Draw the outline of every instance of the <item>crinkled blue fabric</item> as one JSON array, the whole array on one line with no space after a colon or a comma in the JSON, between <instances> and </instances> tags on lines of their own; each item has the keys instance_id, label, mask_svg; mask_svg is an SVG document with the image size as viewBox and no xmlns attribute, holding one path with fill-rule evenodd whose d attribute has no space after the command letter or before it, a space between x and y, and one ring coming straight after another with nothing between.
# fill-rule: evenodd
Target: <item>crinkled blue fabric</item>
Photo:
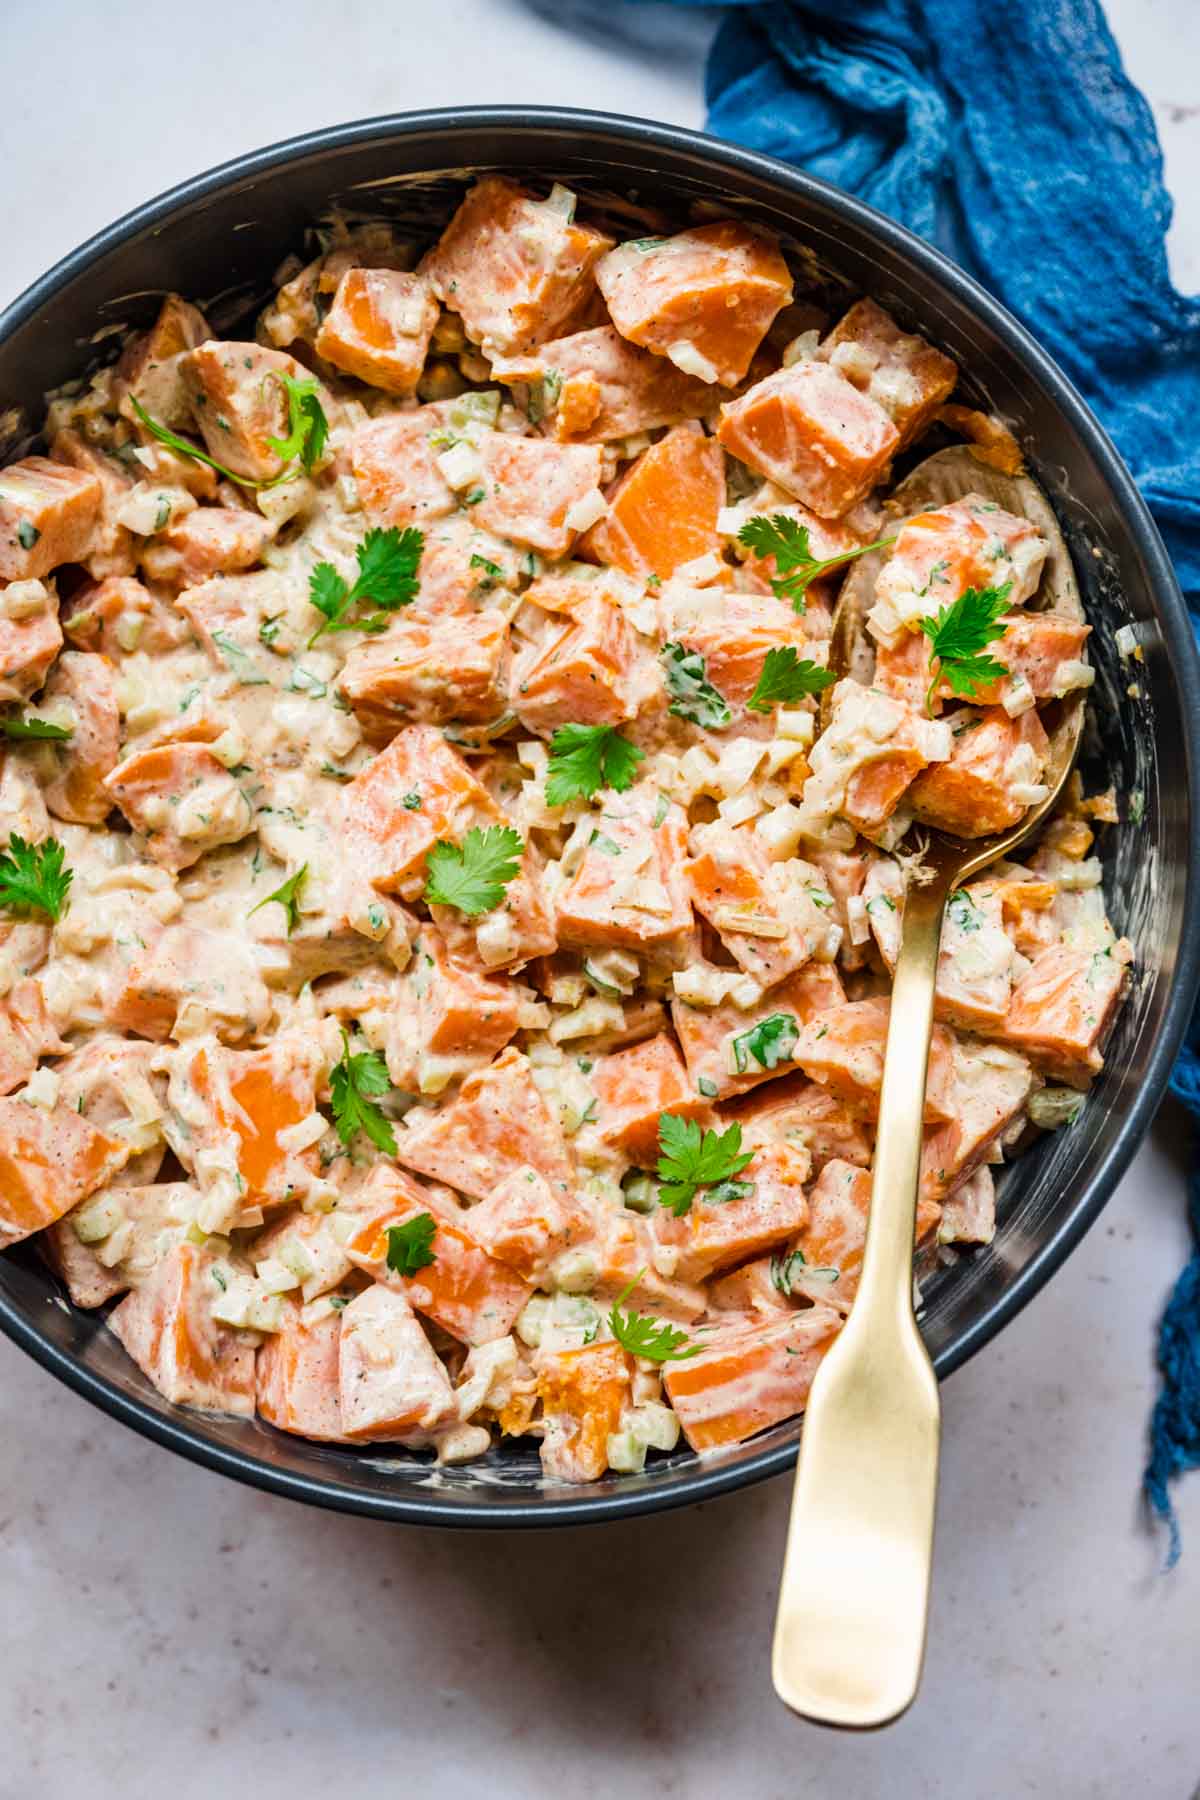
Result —
<instances>
[{"instance_id":1,"label":"crinkled blue fabric","mask_svg":"<svg viewBox=\"0 0 1200 1800\"><path fill-rule=\"evenodd\" d=\"M1149 105L1127 78L1101 8L1090 0L732 0L718 31L707 68L708 127L717 134L792 162L853 192L938 245L1010 308L1061 364L1102 420L1131 469L1159 525L1200 630L1200 298L1178 294L1168 272L1164 238L1172 215ZM1179 1534L1168 1491L1171 1478L1200 1464L1200 1168L1191 1184L1190 1215L1197 1248L1163 1311L1158 1348L1161 1390L1151 1423L1145 1493L1171 1530L1169 1564L1179 1556ZM1173 1075L1172 1088L1200 1122L1200 1016ZM712 5L718 0L674 0L679 5Z\"/></svg>"}]
</instances>

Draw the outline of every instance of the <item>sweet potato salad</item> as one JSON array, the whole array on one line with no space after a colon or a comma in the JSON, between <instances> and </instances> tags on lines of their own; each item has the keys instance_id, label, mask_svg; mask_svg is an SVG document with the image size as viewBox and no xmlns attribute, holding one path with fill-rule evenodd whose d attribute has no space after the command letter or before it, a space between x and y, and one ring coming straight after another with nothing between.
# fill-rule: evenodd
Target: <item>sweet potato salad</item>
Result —
<instances>
[{"instance_id":1,"label":"sweet potato salad","mask_svg":"<svg viewBox=\"0 0 1200 1800\"><path fill-rule=\"evenodd\" d=\"M333 223L312 260L284 265L267 308L230 338L176 294L108 367L50 396L41 447L0 472L0 1245L33 1238L77 1306L95 1309L164 1398L334 1444L393 1443L467 1463L512 1438L536 1438L547 1480L576 1483L643 1468L648 1452L728 1447L801 1412L816 1367L852 1307L861 1259L889 998L907 885L921 879L922 832L993 833L1045 795L1046 709L1091 681L1085 622L1045 606L1046 536L1037 521L997 503L986 477L1020 455L998 424L951 402L956 365L868 298L832 309L797 287L778 243L733 218L621 242L569 194L488 176L472 185L437 242L413 245L384 223ZM1096 1071L1132 953L1107 922L1092 827L1116 813L1076 784L1036 850L952 895L943 936L917 1231L933 1261L993 1237L995 1165L1028 1133L1071 1122ZM979 488L906 516L892 496L895 467L966 434ZM866 581L872 666L836 683L828 667L832 607L848 578Z\"/></svg>"}]
</instances>

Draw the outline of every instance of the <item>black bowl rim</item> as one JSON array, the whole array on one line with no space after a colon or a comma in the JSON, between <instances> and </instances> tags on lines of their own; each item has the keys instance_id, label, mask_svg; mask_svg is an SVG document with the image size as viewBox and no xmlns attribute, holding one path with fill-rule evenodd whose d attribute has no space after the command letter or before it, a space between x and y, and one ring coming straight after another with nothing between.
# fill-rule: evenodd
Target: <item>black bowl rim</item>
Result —
<instances>
[{"instance_id":1,"label":"black bowl rim","mask_svg":"<svg viewBox=\"0 0 1200 1800\"><path fill-rule=\"evenodd\" d=\"M1200 662L1186 605L1153 519L1118 451L1077 390L1022 325L978 283L928 242L852 195L779 160L698 131L601 111L544 107L474 106L380 115L306 133L234 158L165 191L108 225L54 265L0 314L0 344L99 257L193 201L311 154L395 138L470 129L562 132L659 147L701 159L717 177L725 166L850 218L974 311L1039 382L1095 458L1146 566L1148 582L1181 699L1190 816L1195 821L1200 790ZM640 1488L562 1499L446 1502L417 1490L393 1497L290 1472L200 1435L201 1414L164 1417L52 1343L5 1297L0 1295L0 1329L58 1379L105 1412L187 1459L268 1492L328 1508L401 1523L464 1527L542 1527L599 1523L707 1500L786 1471L796 1460L795 1444L773 1448L727 1466L698 1466L662 1491ZM1133 1104L1115 1140L1059 1225L1000 1298L936 1358L937 1375L944 1379L979 1350L1029 1302L1089 1230L1128 1167L1160 1104L1200 986L1200 830L1190 836L1179 953L1163 1018Z\"/></svg>"}]
</instances>

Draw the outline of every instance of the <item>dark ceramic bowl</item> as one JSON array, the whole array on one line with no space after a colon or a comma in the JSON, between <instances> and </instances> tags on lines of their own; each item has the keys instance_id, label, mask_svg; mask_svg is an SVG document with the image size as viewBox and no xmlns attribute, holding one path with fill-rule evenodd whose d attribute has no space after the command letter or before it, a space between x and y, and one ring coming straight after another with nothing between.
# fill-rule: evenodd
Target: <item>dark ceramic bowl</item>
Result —
<instances>
[{"instance_id":1,"label":"dark ceramic bowl","mask_svg":"<svg viewBox=\"0 0 1200 1800\"><path fill-rule=\"evenodd\" d=\"M148 322L164 289L219 302L215 320L225 331L265 293L273 269L333 203L407 222L417 237L435 236L471 175L496 170L566 183L612 214L625 235L641 235L659 208L673 224L729 211L772 228L792 250L799 273L832 292L867 292L951 354L963 368L965 395L1008 418L1051 497L1071 546L1095 633L1095 759L1123 795L1141 794L1141 821L1102 834L1106 886L1115 923L1136 945L1136 977L1107 1052L1107 1064L1074 1127L1046 1137L1003 1174L996 1241L928 1283L921 1320L939 1375L949 1374L1007 1323L1055 1271L1096 1218L1132 1159L1162 1096L1196 991L1200 953L1200 887L1195 820L1200 674L1186 611L1161 542L1131 479L1098 423L1050 360L1007 313L935 250L863 204L783 164L683 130L579 111L472 109L407 115L332 128L245 157L187 183L112 225L51 270L0 317L0 419L14 406L36 425L45 390L83 372L106 325ZM252 1422L175 1409L160 1398L94 1314L74 1309L27 1246L0 1258L0 1327L47 1368L118 1419L202 1464L283 1495L387 1519L426 1524L533 1526L603 1520L707 1498L789 1468L800 1432L794 1421L710 1459L680 1449L635 1477L612 1477L587 1488L543 1487L534 1446L493 1452L483 1464L438 1472L416 1455L315 1445ZM1122 666L1113 644L1119 624L1137 623L1146 660ZM18 425L3 449L23 448Z\"/></svg>"}]
</instances>

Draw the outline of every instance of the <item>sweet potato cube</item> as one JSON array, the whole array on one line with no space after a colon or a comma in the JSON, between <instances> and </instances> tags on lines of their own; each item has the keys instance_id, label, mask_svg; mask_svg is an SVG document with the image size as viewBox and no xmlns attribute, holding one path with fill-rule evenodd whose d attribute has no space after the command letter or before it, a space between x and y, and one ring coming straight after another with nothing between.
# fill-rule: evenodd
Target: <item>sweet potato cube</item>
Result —
<instances>
[{"instance_id":1,"label":"sweet potato cube","mask_svg":"<svg viewBox=\"0 0 1200 1800\"><path fill-rule=\"evenodd\" d=\"M695 425L680 425L648 448L632 463L608 494L608 512L579 545L580 553L617 568L639 581L655 573L664 581L682 565L722 548L723 541L717 530L717 514L725 503L724 454L720 445Z\"/></svg>"},{"instance_id":2,"label":"sweet potato cube","mask_svg":"<svg viewBox=\"0 0 1200 1800\"><path fill-rule=\"evenodd\" d=\"M85 555L80 558L92 578L127 577L133 574L136 563L133 535L119 518L119 512L134 487L133 478L121 463L72 428L58 431L51 443L52 459L86 475L94 476L100 484L101 497L99 510Z\"/></svg>"},{"instance_id":3,"label":"sweet potato cube","mask_svg":"<svg viewBox=\"0 0 1200 1800\"><path fill-rule=\"evenodd\" d=\"M182 1012L189 1023L199 1023L228 1043L265 1031L271 1016L271 999L250 946L225 932L175 924L167 927L130 960L109 985L108 1018L113 1025L151 1040L164 1041L171 1035Z\"/></svg>"},{"instance_id":4,"label":"sweet potato cube","mask_svg":"<svg viewBox=\"0 0 1200 1800\"><path fill-rule=\"evenodd\" d=\"M750 1186L751 1191L742 1197L710 1203L701 1189L682 1218L661 1207L652 1221L660 1251L659 1266L665 1268L670 1262L674 1274L684 1280L702 1282L719 1271L776 1248L804 1226L809 1214L804 1187L811 1166L804 1148L791 1144L777 1144L754 1150L753 1159L735 1179Z\"/></svg>"},{"instance_id":5,"label":"sweet potato cube","mask_svg":"<svg viewBox=\"0 0 1200 1800\"><path fill-rule=\"evenodd\" d=\"M602 258L596 269L596 280L617 330L630 341L668 358L686 373L729 387L744 379L752 359L778 312L792 300L791 275L774 239L732 220L692 227L666 239L640 239L621 244Z\"/></svg>"},{"instance_id":6,"label":"sweet potato cube","mask_svg":"<svg viewBox=\"0 0 1200 1800\"><path fill-rule=\"evenodd\" d=\"M687 873L693 906L707 919L736 963L765 988L775 985L819 953L828 958L837 946L836 932L830 940L829 897L815 868L797 861L782 864L771 862L760 838L751 829L732 827L718 819L693 829Z\"/></svg>"},{"instance_id":7,"label":"sweet potato cube","mask_svg":"<svg viewBox=\"0 0 1200 1800\"><path fill-rule=\"evenodd\" d=\"M951 754L954 741L947 723L930 720L902 702L844 679L832 690L831 720L808 755L812 773L803 789L804 807L812 813L838 814L862 834L886 843L907 818L907 810L895 816L917 776L932 762L940 763Z\"/></svg>"},{"instance_id":8,"label":"sweet potato cube","mask_svg":"<svg viewBox=\"0 0 1200 1800\"><path fill-rule=\"evenodd\" d=\"M215 575L236 573L250 569L257 564L275 532L271 524L257 513L245 509L203 505L184 515L146 545L142 558L144 569L153 580L182 587L200 583Z\"/></svg>"},{"instance_id":9,"label":"sweet potato cube","mask_svg":"<svg viewBox=\"0 0 1200 1800\"><path fill-rule=\"evenodd\" d=\"M938 1200L974 1171L1022 1113L1035 1080L1028 1061L1018 1051L995 1044L970 1045L957 1039L953 1046L952 1118L927 1130L922 1155L921 1192Z\"/></svg>"},{"instance_id":10,"label":"sweet potato cube","mask_svg":"<svg viewBox=\"0 0 1200 1800\"><path fill-rule=\"evenodd\" d=\"M211 1304L220 1291L213 1278L214 1255L206 1249L185 1241L174 1246L144 1281L123 1300L108 1317L107 1323L128 1353L164 1397L172 1403L246 1416L254 1413L254 1348L233 1330L212 1319Z\"/></svg>"},{"instance_id":11,"label":"sweet potato cube","mask_svg":"<svg viewBox=\"0 0 1200 1800\"><path fill-rule=\"evenodd\" d=\"M412 1307L399 1291L377 1283L354 1298L342 1312L339 1351L339 1390L342 1431L353 1440L427 1442L431 1432L457 1418L454 1394L447 1371L434 1351Z\"/></svg>"},{"instance_id":12,"label":"sweet potato cube","mask_svg":"<svg viewBox=\"0 0 1200 1800\"><path fill-rule=\"evenodd\" d=\"M406 1115L405 1129L397 1132L397 1161L474 1198L484 1198L498 1182L530 1166L561 1190L570 1184L574 1168L560 1124L533 1080L529 1060L517 1050L507 1049L492 1066L465 1079L456 1098L433 1112L415 1108Z\"/></svg>"},{"instance_id":13,"label":"sweet potato cube","mask_svg":"<svg viewBox=\"0 0 1200 1800\"><path fill-rule=\"evenodd\" d=\"M898 432L883 409L824 364L808 360L771 374L722 409L717 435L728 451L823 517L839 519L881 480L900 440Z\"/></svg>"},{"instance_id":14,"label":"sweet potato cube","mask_svg":"<svg viewBox=\"0 0 1200 1800\"><path fill-rule=\"evenodd\" d=\"M614 1342L600 1342L548 1354L538 1369L537 1382L543 1409L544 1431L541 1447L542 1466L547 1479L567 1482L597 1480L608 1469L607 1439L618 1431L622 1413L631 1396L631 1363L625 1352Z\"/></svg>"},{"instance_id":15,"label":"sweet potato cube","mask_svg":"<svg viewBox=\"0 0 1200 1800\"><path fill-rule=\"evenodd\" d=\"M402 1293L410 1305L460 1341L472 1345L490 1342L508 1335L531 1290L509 1265L488 1255L471 1230L471 1215L436 1200L401 1171L381 1165L373 1173L361 1196L370 1213L345 1247L352 1263ZM424 1213L432 1217L436 1225L430 1248L434 1260L410 1275L388 1269L388 1231Z\"/></svg>"},{"instance_id":16,"label":"sweet potato cube","mask_svg":"<svg viewBox=\"0 0 1200 1800\"><path fill-rule=\"evenodd\" d=\"M452 954L438 929L423 926L410 966L409 991L415 998L415 1032L407 1007L393 1011L388 1048L389 1069L397 1085L433 1094L474 1060L487 1063L504 1049L518 1030L519 996L511 983L487 975L473 955Z\"/></svg>"},{"instance_id":17,"label":"sweet potato cube","mask_svg":"<svg viewBox=\"0 0 1200 1800\"><path fill-rule=\"evenodd\" d=\"M118 762L120 725L114 668L107 657L71 650L63 652L52 667L40 703L43 715L70 725L72 736L56 748L56 770L42 785L48 810L57 818L81 824L101 825L113 807L113 798L103 784Z\"/></svg>"},{"instance_id":18,"label":"sweet potato cube","mask_svg":"<svg viewBox=\"0 0 1200 1800\"><path fill-rule=\"evenodd\" d=\"M433 403L410 412L390 413L357 428L351 437L347 452L364 515L371 525L382 527L417 525L451 514L457 505L455 495L435 461L441 450L431 441L433 434L447 430L448 407L443 403Z\"/></svg>"},{"instance_id":19,"label":"sweet potato cube","mask_svg":"<svg viewBox=\"0 0 1200 1800\"><path fill-rule=\"evenodd\" d=\"M11 615L0 611L0 704L26 699L41 687L54 660L62 646L63 638L53 597L37 583ZM0 584L0 609L5 605L6 588Z\"/></svg>"},{"instance_id":20,"label":"sweet potato cube","mask_svg":"<svg viewBox=\"0 0 1200 1800\"><path fill-rule=\"evenodd\" d=\"M828 1304L848 1314L859 1284L872 1184L869 1170L835 1158L828 1162L808 1193L809 1217L780 1259L779 1280L790 1295ZM941 1209L936 1202L922 1195L917 1204L915 1243L923 1243L938 1224Z\"/></svg>"},{"instance_id":21,"label":"sweet potato cube","mask_svg":"<svg viewBox=\"0 0 1200 1800\"><path fill-rule=\"evenodd\" d=\"M420 275L384 269L348 269L338 284L333 301L314 342L318 355L344 372L388 393L405 394L414 391L422 371L439 308L427 280Z\"/></svg>"},{"instance_id":22,"label":"sweet potato cube","mask_svg":"<svg viewBox=\"0 0 1200 1800\"><path fill-rule=\"evenodd\" d=\"M460 842L469 828L503 822L498 808L459 755L447 745L440 731L429 725L408 725L344 790L342 817L348 853L367 878L383 892L394 892L414 883L417 891L423 886L425 855L437 840Z\"/></svg>"},{"instance_id":23,"label":"sweet potato cube","mask_svg":"<svg viewBox=\"0 0 1200 1800\"><path fill-rule=\"evenodd\" d=\"M988 1033L1003 1027L1012 987L1013 947L1004 929L1001 896L985 887L972 887L954 892L949 898L943 921L938 964L936 994L937 1018L966 1030Z\"/></svg>"},{"instance_id":24,"label":"sweet potato cube","mask_svg":"<svg viewBox=\"0 0 1200 1800\"><path fill-rule=\"evenodd\" d=\"M209 1114L206 1124L191 1124L186 1143L177 1149L194 1163L198 1153L207 1147L233 1157L240 1180L232 1225L253 1209L276 1207L304 1197L318 1168L315 1147L295 1152L280 1142L281 1135L316 1112L316 1081L323 1055L318 1044L297 1031L278 1033L266 1048L236 1052L202 1039L186 1059L186 1084Z\"/></svg>"},{"instance_id":25,"label":"sweet potato cube","mask_svg":"<svg viewBox=\"0 0 1200 1800\"><path fill-rule=\"evenodd\" d=\"M132 1182L140 1156L127 1165L118 1183L105 1185L103 1190L43 1231L39 1244L53 1269L66 1286L73 1304L90 1309L100 1306L149 1277L172 1241L183 1237L200 1195L189 1183ZM105 1238L84 1243L76 1229L76 1219L91 1207L93 1200L113 1212L114 1228Z\"/></svg>"},{"instance_id":26,"label":"sweet potato cube","mask_svg":"<svg viewBox=\"0 0 1200 1800\"><path fill-rule=\"evenodd\" d=\"M909 797L917 819L959 837L973 838L1002 831L1019 822L1028 807L1043 797L1045 790L1040 784L1050 744L1036 712L1027 712L1013 720L1001 707L977 711L965 708L951 716L953 747L950 759L925 770L912 784Z\"/></svg>"},{"instance_id":27,"label":"sweet potato cube","mask_svg":"<svg viewBox=\"0 0 1200 1800\"><path fill-rule=\"evenodd\" d=\"M982 590L1008 586L1007 603L1018 608L1036 592L1049 545L1028 520L1007 512L982 496L973 494L934 510L913 517L904 524L877 580L875 601L866 618L871 632L881 643L894 644L905 629L920 629L920 621L955 603L969 587Z\"/></svg>"},{"instance_id":28,"label":"sweet potato cube","mask_svg":"<svg viewBox=\"0 0 1200 1800\"><path fill-rule=\"evenodd\" d=\"M614 725L634 717L645 700L658 689L658 671L649 662L621 608L599 587L595 593L587 592L561 626L525 646L514 662L512 676L512 705L525 729L547 735L565 724Z\"/></svg>"},{"instance_id":29,"label":"sweet potato cube","mask_svg":"<svg viewBox=\"0 0 1200 1800\"><path fill-rule=\"evenodd\" d=\"M568 320L592 284L594 264L612 246L612 240L591 228L574 223L568 213L530 194L501 176L487 176L472 185L435 247L424 258L419 268L443 304L460 315L466 334L490 356L513 354L552 338Z\"/></svg>"},{"instance_id":30,"label":"sweet potato cube","mask_svg":"<svg viewBox=\"0 0 1200 1800\"><path fill-rule=\"evenodd\" d=\"M980 685L973 701L988 708L1008 703L1018 712L1038 702L1056 698L1091 683L1093 673L1083 659L1090 627L1074 619L1048 613L1030 612L1008 615L1003 636L989 646L988 653L1007 670L1007 675ZM874 686L915 708L923 706L932 684L932 645L924 632L903 631L892 644L880 643L875 658ZM933 689L934 711L956 698L948 680L942 676Z\"/></svg>"},{"instance_id":31,"label":"sweet potato cube","mask_svg":"<svg viewBox=\"0 0 1200 1800\"><path fill-rule=\"evenodd\" d=\"M77 647L116 658L135 648L152 653L178 647L189 635L187 620L135 579L113 577L81 587L62 606L62 628L68 640Z\"/></svg>"},{"instance_id":32,"label":"sweet potato cube","mask_svg":"<svg viewBox=\"0 0 1200 1800\"><path fill-rule=\"evenodd\" d=\"M341 1313L333 1307L306 1322L303 1308L293 1299L284 1299L282 1326L266 1337L256 1358L255 1381L258 1414L278 1430L317 1441L343 1441L339 1386Z\"/></svg>"},{"instance_id":33,"label":"sweet potato cube","mask_svg":"<svg viewBox=\"0 0 1200 1800\"><path fill-rule=\"evenodd\" d=\"M298 380L311 379L308 372L288 354L250 342L208 340L181 357L179 367L195 419L210 456L234 473L255 480L276 478L286 465L269 441L287 438L289 410L282 376Z\"/></svg>"},{"instance_id":34,"label":"sweet potato cube","mask_svg":"<svg viewBox=\"0 0 1200 1800\"><path fill-rule=\"evenodd\" d=\"M1114 1018L1126 978L1132 951L1124 939L1103 949L1073 948L1061 943L1042 950L1015 985L1004 1025L1004 1038L1029 1057L1035 1066L1074 1086L1085 1088L1103 1066L1101 1047Z\"/></svg>"},{"instance_id":35,"label":"sweet potato cube","mask_svg":"<svg viewBox=\"0 0 1200 1800\"><path fill-rule=\"evenodd\" d=\"M773 1272L777 1272L778 1264L773 1257L759 1257L714 1279L708 1288L711 1306L715 1311L771 1318L794 1310L785 1296L781 1293Z\"/></svg>"},{"instance_id":36,"label":"sweet potato cube","mask_svg":"<svg viewBox=\"0 0 1200 1800\"><path fill-rule=\"evenodd\" d=\"M671 1321L691 1323L703 1316L707 1306L706 1290L698 1284L662 1274L654 1263L659 1246L652 1220L625 1209L601 1204L592 1206L593 1226L587 1249L596 1266L596 1279L590 1295L597 1305L610 1306L621 1293L627 1293L628 1303L637 1309Z\"/></svg>"},{"instance_id":37,"label":"sweet potato cube","mask_svg":"<svg viewBox=\"0 0 1200 1800\"><path fill-rule=\"evenodd\" d=\"M513 1171L465 1215L471 1235L489 1255L515 1271L525 1282L542 1285L554 1260L563 1252L583 1242L591 1234L592 1220L568 1189L550 1183L537 1170L527 1167Z\"/></svg>"},{"instance_id":38,"label":"sweet potato cube","mask_svg":"<svg viewBox=\"0 0 1200 1800\"><path fill-rule=\"evenodd\" d=\"M664 358L639 349L622 338L611 325L602 325L559 338L521 357L496 365L498 378L526 390L528 413L562 442L602 443L709 415L720 397L704 382L679 370Z\"/></svg>"},{"instance_id":39,"label":"sweet potato cube","mask_svg":"<svg viewBox=\"0 0 1200 1800\"><path fill-rule=\"evenodd\" d=\"M602 808L574 875L557 896L557 927L562 942L580 945L613 945L638 948L677 939L692 926L692 912L683 864L687 833L686 816L678 805L672 803L656 826L658 791L636 787L626 793L602 796Z\"/></svg>"},{"instance_id":40,"label":"sweet potato cube","mask_svg":"<svg viewBox=\"0 0 1200 1800\"><path fill-rule=\"evenodd\" d=\"M700 1093L716 1100L743 1092L762 1082L796 1072L795 1044L799 1027L822 1012L845 1004L845 993L834 965L811 961L764 994L758 1003L743 1010L728 1000L715 1008L692 1006L676 999L672 1004L672 1019L683 1050L689 1079Z\"/></svg>"},{"instance_id":41,"label":"sweet potato cube","mask_svg":"<svg viewBox=\"0 0 1200 1800\"><path fill-rule=\"evenodd\" d=\"M976 1170L945 1199L938 1229L938 1242L942 1244L963 1243L988 1244L994 1240L996 1224L994 1180L990 1169L985 1165Z\"/></svg>"},{"instance_id":42,"label":"sweet potato cube","mask_svg":"<svg viewBox=\"0 0 1200 1800\"><path fill-rule=\"evenodd\" d=\"M17 981L0 1000L0 1095L6 1095L25 1083L37 1067L42 1055L63 1055L69 1047L62 1042L49 1016L41 983L35 976Z\"/></svg>"},{"instance_id":43,"label":"sweet potato cube","mask_svg":"<svg viewBox=\"0 0 1200 1800\"><path fill-rule=\"evenodd\" d=\"M0 1249L11 1245L52 1223L109 1180L127 1163L131 1146L95 1127L62 1104L49 1111L11 1097L0 1099Z\"/></svg>"},{"instance_id":44,"label":"sweet potato cube","mask_svg":"<svg viewBox=\"0 0 1200 1800\"><path fill-rule=\"evenodd\" d=\"M795 614L790 605L771 596L712 588L700 590L688 600L664 602L661 610L663 635L680 642L704 658L706 676L733 709L743 710L757 685L767 653L773 648L791 646L802 660L814 656L802 616ZM746 732L758 715L744 712L739 728Z\"/></svg>"},{"instance_id":45,"label":"sweet potato cube","mask_svg":"<svg viewBox=\"0 0 1200 1800\"><path fill-rule=\"evenodd\" d=\"M801 1027L793 1056L810 1078L823 1084L851 1110L865 1117L877 1116L891 1001L876 998L846 1003L830 1009ZM952 1040L946 1029L935 1025L930 1048L924 1118L934 1123L953 1117L953 1073Z\"/></svg>"},{"instance_id":46,"label":"sweet potato cube","mask_svg":"<svg viewBox=\"0 0 1200 1800\"><path fill-rule=\"evenodd\" d=\"M431 915L452 956L495 973L553 953L558 944L553 908L544 885L542 859L536 848L527 842L518 863L518 872L507 887L501 904L488 913L470 918L453 908L435 904L430 907Z\"/></svg>"},{"instance_id":47,"label":"sweet potato cube","mask_svg":"<svg viewBox=\"0 0 1200 1800\"><path fill-rule=\"evenodd\" d=\"M819 1363L841 1325L841 1317L830 1307L819 1305L768 1322L759 1317L715 1330L701 1355L669 1364L664 1372L664 1386L691 1448L701 1451L736 1443L803 1411Z\"/></svg>"},{"instance_id":48,"label":"sweet potato cube","mask_svg":"<svg viewBox=\"0 0 1200 1800\"><path fill-rule=\"evenodd\" d=\"M814 1174L819 1175L827 1163L836 1159L865 1168L870 1167L873 1143L861 1119L830 1093L828 1089L802 1075L793 1075L759 1089L737 1108L736 1115L743 1128L743 1145L747 1147L776 1142L795 1143L807 1150Z\"/></svg>"},{"instance_id":49,"label":"sweet potato cube","mask_svg":"<svg viewBox=\"0 0 1200 1800\"><path fill-rule=\"evenodd\" d=\"M483 496L474 507L476 521L491 531L553 557L564 555L583 526L571 523L574 511L599 493L602 466L600 450L586 445L562 445L536 438L520 438L494 432L485 439L481 451Z\"/></svg>"},{"instance_id":50,"label":"sweet potato cube","mask_svg":"<svg viewBox=\"0 0 1200 1800\"><path fill-rule=\"evenodd\" d=\"M218 845L238 841L254 827L252 806L235 778L203 743L184 742L135 751L105 777L105 788L136 832L144 836L146 856L176 873L196 862L206 851Z\"/></svg>"},{"instance_id":51,"label":"sweet potato cube","mask_svg":"<svg viewBox=\"0 0 1200 1800\"><path fill-rule=\"evenodd\" d=\"M102 485L95 475L40 456L31 456L0 469L0 582L43 578L63 563L84 561L101 511Z\"/></svg>"},{"instance_id":52,"label":"sweet potato cube","mask_svg":"<svg viewBox=\"0 0 1200 1800\"><path fill-rule=\"evenodd\" d=\"M590 1076L596 1104L595 1120L584 1129L604 1144L640 1167L652 1167L658 1157L659 1116L666 1112L682 1118L709 1119L709 1105L691 1083L673 1039L664 1032L599 1059Z\"/></svg>"},{"instance_id":53,"label":"sweet potato cube","mask_svg":"<svg viewBox=\"0 0 1200 1800\"><path fill-rule=\"evenodd\" d=\"M505 707L509 624L498 608L473 617L400 620L352 649L338 680L339 690L350 702L367 738L387 742L404 723L482 722L496 719Z\"/></svg>"},{"instance_id":54,"label":"sweet potato cube","mask_svg":"<svg viewBox=\"0 0 1200 1800\"><path fill-rule=\"evenodd\" d=\"M124 398L131 394L155 420L177 431L186 431L192 422L189 398L179 367L180 357L212 337L204 314L177 294L167 294L151 329L132 338L123 351L117 366L118 385L122 392L121 410L128 416L136 417Z\"/></svg>"},{"instance_id":55,"label":"sweet potato cube","mask_svg":"<svg viewBox=\"0 0 1200 1800\"><path fill-rule=\"evenodd\" d=\"M310 1302L340 1286L351 1273L353 1265L339 1236L344 1214L297 1211L278 1214L253 1240L252 1256L256 1264L268 1259L283 1260L286 1266L292 1263L308 1271L302 1277L299 1294L304 1303Z\"/></svg>"},{"instance_id":56,"label":"sweet potato cube","mask_svg":"<svg viewBox=\"0 0 1200 1800\"><path fill-rule=\"evenodd\" d=\"M958 365L919 336L905 333L890 315L867 297L852 306L821 344L817 356L873 400L890 416L900 435L899 449L905 449L922 434L953 390L957 380Z\"/></svg>"}]
</instances>

